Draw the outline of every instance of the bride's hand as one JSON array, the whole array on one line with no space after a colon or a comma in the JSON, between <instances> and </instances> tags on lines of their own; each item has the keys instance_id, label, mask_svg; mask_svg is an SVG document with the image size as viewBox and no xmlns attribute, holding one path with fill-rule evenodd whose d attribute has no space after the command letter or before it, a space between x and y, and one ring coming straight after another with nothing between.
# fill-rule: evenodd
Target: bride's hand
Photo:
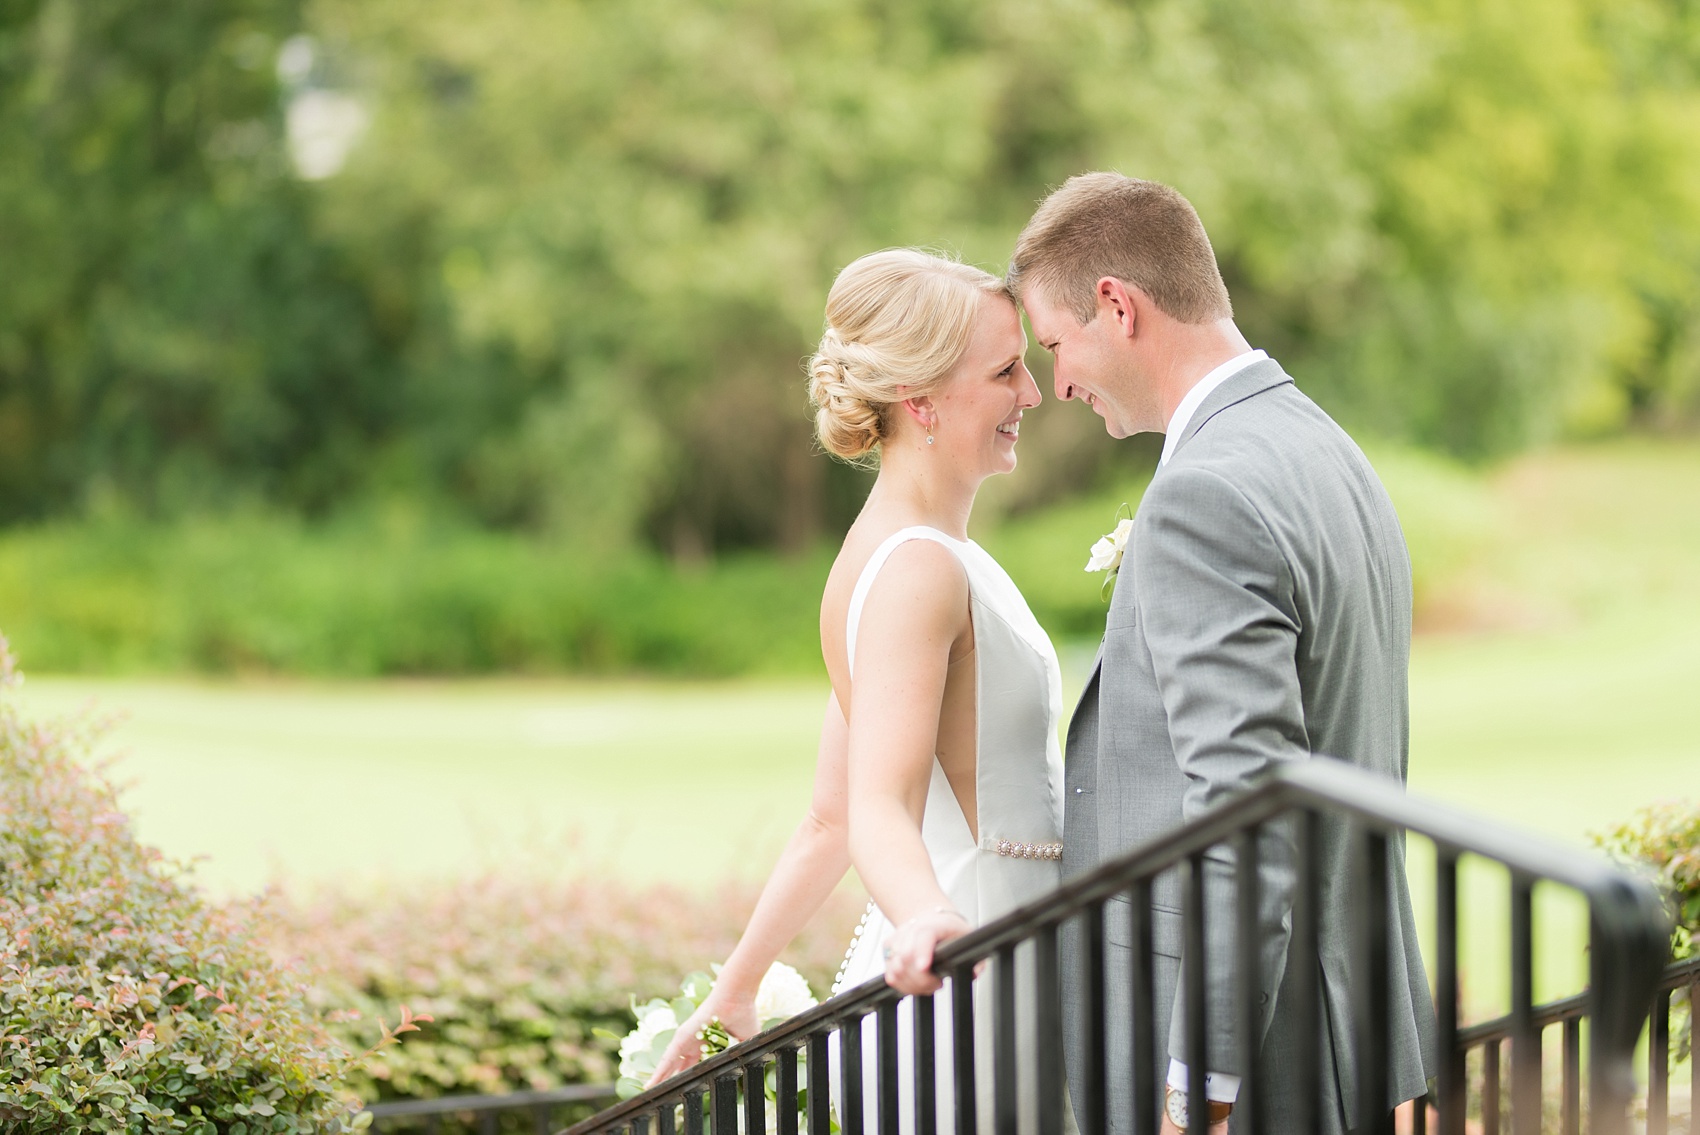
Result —
<instances>
[{"instance_id":1,"label":"bride's hand","mask_svg":"<svg viewBox=\"0 0 1700 1135\"><path fill-rule=\"evenodd\" d=\"M759 1031L760 1023L757 1018L754 999L722 995L718 988L709 994L700 1007L680 1025L658 1063L655 1071L645 1085L646 1089L686 1070L701 1060L701 1042L697 1035L716 1017L735 1043L752 1037Z\"/></svg>"},{"instance_id":2,"label":"bride's hand","mask_svg":"<svg viewBox=\"0 0 1700 1135\"><path fill-rule=\"evenodd\" d=\"M888 985L906 994L926 994L935 992L942 987L942 980L931 971L934 955L938 947L949 941L967 934L972 928L966 917L953 910L940 908L914 916L896 928L887 944L885 977Z\"/></svg>"}]
</instances>

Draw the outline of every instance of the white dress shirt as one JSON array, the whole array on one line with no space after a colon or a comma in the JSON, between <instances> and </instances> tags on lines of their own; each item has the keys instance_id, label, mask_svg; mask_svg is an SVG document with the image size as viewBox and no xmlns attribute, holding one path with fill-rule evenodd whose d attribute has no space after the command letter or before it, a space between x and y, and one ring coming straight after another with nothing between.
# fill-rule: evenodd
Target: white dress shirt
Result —
<instances>
[{"instance_id":1,"label":"white dress shirt","mask_svg":"<svg viewBox=\"0 0 1700 1135\"><path fill-rule=\"evenodd\" d=\"M1241 354L1216 367L1196 383L1182 399L1168 425L1159 466L1167 463L1199 407L1210 394L1227 380L1248 366L1269 357L1264 350L1253 350ZM1237 1075L1222 1073L1207 1073L1205 1078L1206 1096L1213 1101L1230 1103L1236 1100L1241 1078ZM1188 1085L1188 1066L1171 1058L1166 1078L1168 1085L1184 1092Z\"/></svg>"},{"instance_id":2,"label":"white dress shirt","mask_svg":"<svg viewBox=\"0 0 1700 1135\"><path fill-rule=\"evenodd\" d=\"M1197 409L1208 396L1224 382L1251 364L1269 358L1264 350L1253 350L1241 354L1220 365L1208 373L1190 389L1179 404L1166 429L1165 441L1159 464L1165 465L1174 451Z\"/></svg>"}]
</instances>

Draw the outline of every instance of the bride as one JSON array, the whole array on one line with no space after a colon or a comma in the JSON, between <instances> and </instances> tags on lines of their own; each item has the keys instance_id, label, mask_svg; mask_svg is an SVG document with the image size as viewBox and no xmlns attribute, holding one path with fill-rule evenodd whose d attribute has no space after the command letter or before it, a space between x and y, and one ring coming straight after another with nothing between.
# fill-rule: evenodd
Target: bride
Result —
<instances>
[{"instance_id":1,"label":"bride","mask_svg":"<svg viewBox=\"0 0 1700 1135\"><path fill-rule=\"evenodd\" d=\"M1021 417L1041 399L1023 360L1025 339L1018 310L1000 280L974 267L913 250L888 250L863 257L841 271L827 299L827 328L809 368L817 434L826 450L847 461L878 460L878 477L829 574L821 606L821 644L832 687L821 734L811 808L774 868L741 939L700 1009L677 1030L650 1083L675 1075L700 1059L697 1032L715 1016L736 1039L757 1033L755 994L764 973L853 865L873 899L833 990L849 989L879 974L904 994L931 993L942 986L930 968L937 947L1055 887L1061 858L1062 766L1056 728L1061 679L1054 649L1006 572L965 534L975 494L986 477L1014 470ZM948 1088L949 1049L940 1047L941 1088Z\"/></svg>"}]
</instances>

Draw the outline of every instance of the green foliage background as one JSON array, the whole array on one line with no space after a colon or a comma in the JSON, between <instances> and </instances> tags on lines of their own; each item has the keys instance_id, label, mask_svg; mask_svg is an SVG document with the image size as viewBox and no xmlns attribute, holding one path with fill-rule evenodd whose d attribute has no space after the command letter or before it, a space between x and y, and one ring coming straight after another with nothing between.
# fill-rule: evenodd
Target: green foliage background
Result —
<instances>
[{"instance_id":1,"label":"green foliage background","mask_svg":"<svg viewBox=\"0 0 1700 1135\"><path fill-rule=\"evenodd\" d=\"M800 373L833 272L860 252L897 243L944 245L995 269L1038 197L1072 172L1103 166L1174 182L1197 203L1216 242L1243 326L1351 428L1475 458L1540 438L1693 418L1700 406L1700 133L1700 5L1691 0L1144 0L630 0L492 0L473 9L436 0L189 0L162 8L132 0L25 0L0 12L0 521L129 513L152 519L259 506L311 518L398 498L461 521L545 535L584 551L648 547L682 562L744 547L808 549L853 513L863 477L811 452ZM1018 509L1125 473L1132 459L1078 422L1032 433ZM315 92L355 98L370 122L340 173L319 181L296 176L285 144L290 108ZM279 73L278 54L297 35L312 65Z\"/></svg>"}]
</instances>

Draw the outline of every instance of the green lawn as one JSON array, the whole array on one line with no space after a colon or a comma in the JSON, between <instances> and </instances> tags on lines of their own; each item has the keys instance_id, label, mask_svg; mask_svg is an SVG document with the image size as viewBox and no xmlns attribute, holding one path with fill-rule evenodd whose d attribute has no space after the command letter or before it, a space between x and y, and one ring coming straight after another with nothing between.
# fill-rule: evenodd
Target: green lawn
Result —
<instances>
[{"instance_id":1,"label":"green lawn","mask_svg":"<svg viewBox=\"0 0 1700 1135\"><path fill-rule=\"evenodd\" d=\"M142 834L176 856L206 856L199 872L214 887L248 889L276 877L292 883L471 872L521 856L570 868L607 869L638 880L666 876L699 882L754 871L774 854L803 809L824 692L807 683L655 685L511 681L340 683L236 683L28 678L21 695L24 705L43 712L69 711L90 700L122 715L106 744Z\"/></svg>"}]
</instances>

